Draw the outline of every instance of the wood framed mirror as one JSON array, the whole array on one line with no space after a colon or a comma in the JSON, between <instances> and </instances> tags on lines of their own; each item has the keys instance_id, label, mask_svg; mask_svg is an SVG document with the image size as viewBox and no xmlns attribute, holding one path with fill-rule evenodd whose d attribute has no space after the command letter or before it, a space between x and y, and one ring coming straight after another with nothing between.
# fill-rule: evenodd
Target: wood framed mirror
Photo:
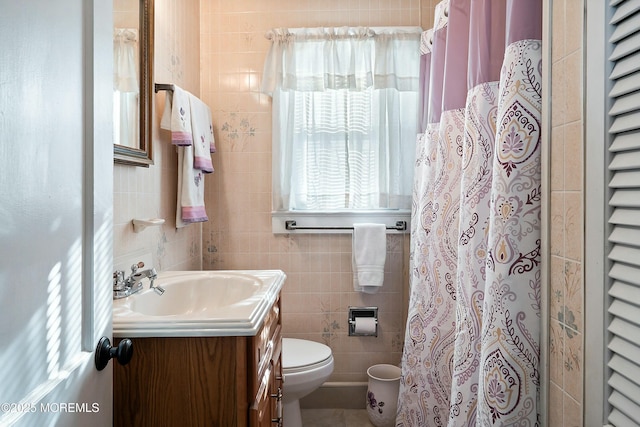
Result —
<instances>
[{"instance_id":1,"label":"wood framed mirror","mask_svg":"<svg viewBox=\"0 0 640 427\"><path fill-rule=\"evenodd\" d=\"M114 59L113 119L114 123L114 163L146 167L153 163L152 150L152 117L154 25L154 0L114 0L114 43L113 47Z\"/></svg>"}]
</instances>

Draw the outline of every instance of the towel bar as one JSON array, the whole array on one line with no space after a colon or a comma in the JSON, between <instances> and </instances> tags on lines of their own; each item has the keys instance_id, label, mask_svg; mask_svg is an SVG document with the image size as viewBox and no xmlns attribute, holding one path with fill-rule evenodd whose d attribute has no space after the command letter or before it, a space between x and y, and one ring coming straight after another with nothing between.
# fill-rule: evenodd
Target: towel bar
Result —
<instances>
[{"instance_id":1,"label":"towel bar","mask_svg":"<svg viewBox=\"0 0 640 427\"><path fill-rule=\"evenodd\" d=\"M162 90L173 91L174 91L174 85L172 84L163 84L155 83L155 93L157 93Z\"/></svg>"},{"instance_id":2,"label":"towel bar","mask_svg":"<svg viewBox=\"0 0 640 427\"><path fill-rule=\"evenodd\" d=\"M353 227L329 226L299 226L296 224L296 220L285 220L285 226L286 230L336 230L353 230ZM386 230L393 230L404 231L407 229L407 225L406 221L396 221L395 226L386 226Z\"/></svg>"}]
</instances>

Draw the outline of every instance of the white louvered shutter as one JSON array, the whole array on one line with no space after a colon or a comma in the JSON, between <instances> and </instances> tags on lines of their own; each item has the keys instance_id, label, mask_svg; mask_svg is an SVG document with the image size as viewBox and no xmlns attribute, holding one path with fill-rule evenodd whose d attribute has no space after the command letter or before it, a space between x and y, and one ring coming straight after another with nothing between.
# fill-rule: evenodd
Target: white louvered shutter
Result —
<instances>
[{"instance_id":1,"label":"white louvered shutter","mask_svg":"<svg viewBox=\"0 0 640 427\"><path fill-rule=\"evenodd\" d=\"M611 334L609 343L610 357L608 365L610 369L609 382L611 390L608 400L612 407L607 420L614 426L640 426L640 0L613 0L609 3L615 10L611 23L613 33L610 40L613 49L610 57L613 67L610 77L612 88L609 95L613 104L610 112L611 126L609 130L611 144L609 148L612 160L609 165L610 175L609 187L611 196L609 203L611 208L609 241L612 249L609 255L611 266L609 273L610 321L608 328Z\"/></svg>"}]
</instances>

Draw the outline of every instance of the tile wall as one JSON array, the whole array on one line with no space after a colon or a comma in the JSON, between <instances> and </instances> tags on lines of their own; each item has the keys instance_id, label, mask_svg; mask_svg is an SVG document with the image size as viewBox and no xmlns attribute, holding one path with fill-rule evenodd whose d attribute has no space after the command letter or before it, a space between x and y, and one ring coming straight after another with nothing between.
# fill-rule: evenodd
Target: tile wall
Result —
<instances>
[{"instance_id":1,"label":"tile wall","mask_svg":"<svg viewBox=\"0 0 640 427\"><path fill-rule=\"evenodd\" d=\"M557 0L552 2L552 29L551 52L552 57L551 146L551 189L550 294L549 367L550 371L549 400L549 426L583 426L582 414L584 371L584 319L584 270L583 266L584 242L584 186L583 89L583 67L584 59L583 44L584 2L580 0Z\"/></svg>"},{"instance_id":2,"label":"tile wall","mask_svg":"<svg viewBox=\"0 0 640 427\"><path fill-rule=\"evenodd\" d=\"M219 152L213 156L217 172L206 179L209 223L175 230L176 156L165 132L158 129L159 118L164 107L164 93L156 95L153 143L155 165L149 168L114 166L114 259L150 252L158 270L193 269L209 269L253 268L282 268L290 275L284 293L285 334L329 343L336 355L336 369L332 381L364 381L366 366L380 362L398 363L402 344L408 244L408 236L390 236L384 292L372 297L351 292L350 235L320 235L272 236L270 229L271 129L270 100L258 92L262 64L268 45L263 33L275 26L363 25L420 25L425 29L432 26L434 0L399 0L386 2L373 0L264 2L260 0L225 2L221 0L156 0L155 74L157 82L173 82L201 96L213 109ZM583 99L583 0L559 0L552 2L552 59L551 222L550 359L550 426L582 425L584 304L583 285ZM379 305L382 331L379 338L350 338L346 336L346 310L349 305ZM164 226L134 233L130 222L132 218L161 217L168 219Z\"/></svg>"},{"instance_id":3,"label":"tile wall","mask_svg":"<svg viewBox=\"0 0 640 427\"><path fill-rule=\"evenodd\" d=\"M323 1L201 0L200 44L201 62L201 97L212 109L218 152L213 156L216 173L206 178L206 201L210 221L203 226L203 269L238 269L275 268L284 270L288 277L283 293L283 336L310 339L331 345L335 359L335 369L330 381L366 381L366 367L376 363L399 363L404 335L403 312L406 308L407 271L409 235L388 235L384 289L374 296L352 292L351 235L272 235L271 227L271 99L259 92L263 62L270 45L264 34L273 27L297 27L359 25L381 26L406 25L431 27L433 8L430 0L329 0ZM350 306L379 306L380 332L378 337L347 337L347 311Z\"/></svg>"},{"instance_id":4,"label":"tile wall","mask_svg":"<svg viewBox=\"0 0 640 427\"><path fill-rule=\"evenodd\" d=\"M202 264L202 227L199 223L176 231L175 223L177 156L174 148L170 146L168 132L159 130L159 122L164 106L164 93L155 94L154 104L155 114L153 130L153 153L154 165L148 168L114 165L114 261L126 259L135 262L140 255L151 253L154 265L158 271L167 270L187 270L200 269ZM155 0L155 81L175 83L195 93L200 92L199 25L199 0ZM131 221L135 218L166 218L164 226L148 228L139 233L134 233Z\"/></svg>"}]
</instances>

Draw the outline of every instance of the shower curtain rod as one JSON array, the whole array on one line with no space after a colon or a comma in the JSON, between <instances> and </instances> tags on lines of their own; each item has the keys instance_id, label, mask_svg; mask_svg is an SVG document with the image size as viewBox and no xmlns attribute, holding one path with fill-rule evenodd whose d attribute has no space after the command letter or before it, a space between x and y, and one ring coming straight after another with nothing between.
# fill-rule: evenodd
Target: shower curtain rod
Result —
<instances>
[{"instance_id":1,"label":"shower curtain rod","mask_svg":"<svg viewBox=\"0 0 640 427\"><path fill-rule=\"evenodd\" d=\"M297 226L296 220L285 220L285 229L288 230L349 230L353 230L354 227L328 226ZM396 221L395 226L386 226L386 230L393 230L404 231L407 229L407 225L406 221Z\"/></svg>"}]
</instances>

